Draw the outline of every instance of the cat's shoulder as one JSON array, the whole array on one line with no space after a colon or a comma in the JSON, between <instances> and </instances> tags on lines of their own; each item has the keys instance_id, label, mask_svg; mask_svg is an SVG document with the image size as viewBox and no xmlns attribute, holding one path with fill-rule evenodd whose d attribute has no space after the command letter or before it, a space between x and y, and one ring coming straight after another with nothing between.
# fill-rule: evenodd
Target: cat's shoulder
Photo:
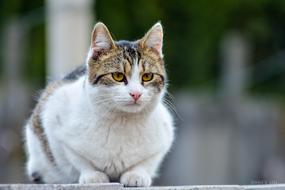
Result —
<instances>
[{"instance_id":1,"label":"cat's shoulder","mask_svg":"<svg viewBox=\"0 0 285 190\"><path fill-rule=\"evenodd\" d=\"M60 80L50 82L43 91L41 97L41 98L45 99L45 97L48 97L55 93L55 91L62 87L68 86L70 84L74 83L80 79L80 78L86 74L86 71L87 69L85 64L83 64L77 67L73 70L67 74Z\"/></svg>"},{"instance_id":2,"label":"cat's shoulder","mask_svg":"<svg viewBox=\"0 0 285 190\"><path fill-rule=\"evenodd\" d=\"M62 80L65 82L70 82L74 81L78 79L82 76L86 74L87 68L86 64L83 64L79 66L65 76Z\"/></svg>"},{"instance_id":3,"label":"cat's shoulder","mask_svg":"<svg viewBox=\"0 0 285 190\"><path fill-rule=\"evenodd\" d=\"M66 75L60 80L49 82L45 88L40 94L40 96L37 103L41 105L41 107L47 103L51 99L53 99L52 102L57 101L57 102L61 102L63 103L66 99L66 97L64 97L64 93L65 95L70 87L71 90L73 84L74 84L82 78L86 73L86 65L84 64L79 66Z\"/></svg>"}]
</instances>

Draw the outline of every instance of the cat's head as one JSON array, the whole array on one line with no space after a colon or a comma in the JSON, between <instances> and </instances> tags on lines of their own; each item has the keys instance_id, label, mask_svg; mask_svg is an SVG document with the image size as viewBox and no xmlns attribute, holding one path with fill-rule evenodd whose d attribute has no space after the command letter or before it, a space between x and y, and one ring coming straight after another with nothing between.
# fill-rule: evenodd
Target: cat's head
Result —
<instances>
[{"instance_id":1,"label":"cat's head","mask_svg":"<svg viewBox=\"0 0 285 190\"><path fill-rule=\"evenodd\" d=\"M133 113L144 111L151 111L162 98L166 87L166 75L162 52L163 38L163 30L160 23L155 24L146 34L144 37L136 41L114 41L111 36L106 26L102 23L97 23L94 28L91 39L91 45L87 60L88 76L88 86L93 104L105 106L106 108L119 110L124 112Z\"/></svg>"}]
</instances>

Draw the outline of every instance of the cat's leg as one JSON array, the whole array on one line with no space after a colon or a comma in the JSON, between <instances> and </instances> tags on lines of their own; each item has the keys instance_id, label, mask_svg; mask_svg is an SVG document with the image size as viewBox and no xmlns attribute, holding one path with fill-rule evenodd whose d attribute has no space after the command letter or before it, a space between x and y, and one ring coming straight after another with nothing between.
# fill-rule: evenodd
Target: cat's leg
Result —
<instances>
[{"instance_id":1,"label":"cat's leg","mask_svg":"<svg viewBox=\"0 0 285 190\"><path fill-rule=\"evenodd\" d=\"M46 154L44 153L43 148L39 140L39 138L35 132L31 130L31 128L29 124L27 124L25 128L25 146L27 154L27 159L26 168L27 174L29 177L29 179L35 183L59 183L59 176L56 172L53 165L51 164L47 158Z\"/></svg>"},{"instance_id":2,"label":"cat's leg","mask_svg":"<svg viewBox=\"0 0 285 190\"><path fill-rule=\"evenodd\" d=\"M110 181L108 176L104 173L100 171L96 170L96 168L87 160L74 151L68 147L65 147L65 152L66 156L71 164L76 168L79 172L80 173L78 182L81 184L98 183L107 183Z\"/></svg>"},{"instance_id":3,"label":"cat's leg","mask_svg":"<svg viewBox=\"0 0 285 190\"><path fill-rule=\"evenodd\" d=\"M120 183L126 186L128 186L147 187L151 185L152 181L151 177L155 177L156 173L156 171L159 165L163 158L164 154L160 153L158 153L140 162L127 171L122 174L120 178Z\"/></svg>"}]
</instances>

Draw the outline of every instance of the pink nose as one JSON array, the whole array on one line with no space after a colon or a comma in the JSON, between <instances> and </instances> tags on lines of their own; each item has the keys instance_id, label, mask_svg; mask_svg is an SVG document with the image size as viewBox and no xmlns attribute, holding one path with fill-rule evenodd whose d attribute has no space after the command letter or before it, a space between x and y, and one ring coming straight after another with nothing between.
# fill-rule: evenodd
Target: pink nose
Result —
<instances>
[{"instance_id":1,"label":"pink nose","mask_svg":"<svg viewBox=\"0 0 285 190\"><path fill-rule=\"evenodd\" d=\"M131 94L129 95L133 97L132 98L136 101L140 98L142 94L139 92L133 92L128 94Z\"/></svg>"}]
</instances>

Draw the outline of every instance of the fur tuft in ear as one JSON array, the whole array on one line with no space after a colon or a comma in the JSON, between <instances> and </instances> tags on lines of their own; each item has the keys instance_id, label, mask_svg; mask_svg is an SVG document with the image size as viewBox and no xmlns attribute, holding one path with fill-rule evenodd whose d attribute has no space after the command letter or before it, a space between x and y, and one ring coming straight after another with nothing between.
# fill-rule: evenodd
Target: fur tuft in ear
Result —
<instances>
[{"instance_id":1,"label":"fur tuft in ear","mask_svg":"<svg viewBox=\"0 0 285 190\"><path fill-rule=\"evenodd\" d=\"M115 44L107 28L102 22L98 22L94 27L92 34L91 41L91 48L92 48L94 52L105 51L109 50L115 47Z\"/></svg>"},{"instance_id":2,"label":"fur tuft in ear","mask_svg":"<svg viewBox=\"0 0 285 190\"><path fill-rule=\"evenodd\" d=\"M158 52L161 57L163 56L162 52L163 40L163 30L162 26L160 22L158 22L151 28L143 38L144 39L140 40L140 44L144 47L152 49L154 49Z\"/></svg>"}]
</instances>

